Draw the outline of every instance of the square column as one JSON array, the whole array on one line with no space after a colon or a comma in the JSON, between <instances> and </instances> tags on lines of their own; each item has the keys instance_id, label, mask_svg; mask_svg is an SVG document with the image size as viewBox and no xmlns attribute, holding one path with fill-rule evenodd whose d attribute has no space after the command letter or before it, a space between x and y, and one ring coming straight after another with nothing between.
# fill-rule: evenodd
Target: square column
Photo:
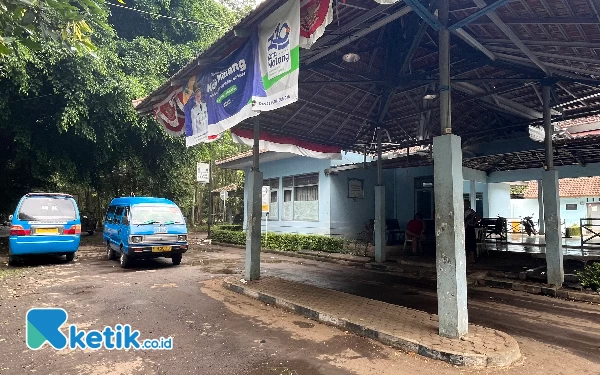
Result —
<instances>
[{"instance_id":1,"label":"square column","mask_svg":"<svg viewBox=\"0 0 600 375\"><path fill-rule=\"evenodd\" d=\"M560 287L564 281L563 254L561 238L560 211L559 194L558 171L554 170L542 171L543 196L546 246L547 282Z\"/></svg>"},{"instance_id":2,"label":"square column","mask_svg":"<svg viewBox=\"0 0 600 375\"><path fill-rule=\"evenodd\" d=\"M469 197L470 203L472 209L476 210L476 182L474 181L470 181L470 193Z\"/></svg>"},{"instance_id":3,"label":"square column","mask_svg":"<svg viewBox=\"0 0 600 375\"><path fill-rule=\"evenodd\" d=\"M385 220L385 186L375 186L375 218L374 223L375 261L379 263L386 261L385 246L385 229L386 225Z\"/></svg>"},{"instance_id":4,"label":"square column","mask_svg":"<svg viewBox=\"0 0 600 375\"><path fill-rule=\"evenodd\" d=\"M245 267L244 279L248 281L260 279L260 259L261 237L261 223L262 213L261 200L261 192L263 180L263 175L261 171L252 170L247 175L247 187L248 193L247 209Z\"/></svg>"},{"instance_id":5,"label":"square column","mask_svg":"<svg viewBox=\"0 0 600 375\"><path fill-rule=\"evenodd\" d=\"M443 135L434 138L433 150L434 164L435 223L436 241L436 257L437 289L439 324L439 334L446 337L458 338L468 333L466 262L465 246L462 159L461 138L454 135Z\"/></svg>"},{"instance_id":6,"label":"square column","mask_svg":"<svg viewBox=\"0 0 600 375\"><path fill-rule=\"evenodd\" d=\"M544 214L543 193L543 187L542 180L538 180L538 199L539 213L538 234L543 235L545 232Z\"/></svg>"}]
</instances>

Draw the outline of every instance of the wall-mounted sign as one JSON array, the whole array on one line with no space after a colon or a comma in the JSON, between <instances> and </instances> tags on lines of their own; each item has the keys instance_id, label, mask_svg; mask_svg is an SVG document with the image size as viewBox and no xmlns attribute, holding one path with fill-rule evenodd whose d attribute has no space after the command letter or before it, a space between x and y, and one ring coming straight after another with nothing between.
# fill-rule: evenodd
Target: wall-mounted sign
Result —
<instances>
[{"instance_id":1,"label":"wall-mounted sign","mask_svg":"<svg viewBox=\"0 0 600 375\"><path fill-rule=\"evenodd\" d=\"M360 179L348 178L348 198L356 199L357 198L364 198L364 180Z\"/></svg>"},{"instance_id":2,"label":"wall-mounted sign","mask_svg":"<svg viewBox=\"0 0 600 375\"><path fill-rule=\"evenodd\" d=\"M579 205L575 204L566 204L566 210L577 210L577 206Z\"/></svg>"},{"instance_id":3,"label":"wall-mounted sign","mask_svg":"<svg viewBox=\"0 0 600 375\"><path fill-rule=\"evenodd\" d=\"M265 213L269 213L270 195L270 187L268 186L263 186L262 189L262 212Z\"/></svg>"},{"instance_id":4,"label":"wall-mounted sign","mask_svg":"<svg viewBox=\"0 0 600 375\"><path fill-rule=\"evenodd\" d=\"M198 162L197 165L197 182L209 183L209 164L207 163L202 163Z\"/></svg>"}]
</instances>

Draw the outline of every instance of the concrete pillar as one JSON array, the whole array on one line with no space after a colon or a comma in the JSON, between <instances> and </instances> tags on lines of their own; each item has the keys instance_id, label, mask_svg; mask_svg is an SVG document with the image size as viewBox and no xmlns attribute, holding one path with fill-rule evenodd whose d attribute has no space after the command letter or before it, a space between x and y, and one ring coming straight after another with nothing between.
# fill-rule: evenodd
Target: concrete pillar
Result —
<instances>
[{"instance_id":1,"label":"concrete pillar","mask_svg":"<svg viewBox=\"0 0 600 375\"><path fill-rule=\"evenodd\" d=\"M558 171L554 170L542 171L544 212L546 247L547 278L548 283L561 286L564 281L563 254L561 236L561 229L558 176Z\"/></svg>"},{"instance_id":2,"label":"concrete pillar","mask_svg":"<svg viewBox=\"0 0 600 375\"><path fill-rule=\"evenodd\" d=\"M375 262L386 262L385 245L385 186L375 186L375 255Z\"/></svg>"},{"instance_id":3,"label":"concrete pillar","mask_svg":"<svg viewBox=\"0 0 600 375\"><path fill-rule=\"evenodd\" d=\"M543 193L543 187L542 180L538 180L538 204L539 208L538 233L542 236L545 232L544 214Z\"/></svg>"},{"instance_id":4,"label":"concrete pillar","mask_svg":"<svg viewBox=\"0 0 600 375\"><path fill-rule=\"evenodd\" d=\"M543 106L543 114L545 133L545 148L546 170L542 172L543 198L545 228L547 275L547 282L554 285L561 286L564 281L563 257L561 237L560 212L559 193L558 172L554 169L553 160L553 145L552 141L553 127L551 123L550 96L550 87L547 82L543 82L542 88Z\"/></svg>"},{"instance_id":5,"label":"concrete pillar","mask_svg":"<svg viewBox=\"0 0 600 375\"><path fill-rule=\"evenodd\" d=\"M476 210L476 182L474 181L470 181L470 191L469 196L470 204L472 209Z\"/></svg>"},{"instance_id":6,"label":"concrete pillar","mask_svg":"<svg viewBox=\"0 0 600 375\"><path fill-rule=\"evenodd\" d=\"M247 209L246 247L245 260L245 280L249 281L259 279L260 275L260 259L261 237L261 219L262 215L261 204L261 194L263 178L262 172L258 171L250 171L247 180L246 188L249 192L248 198Z\"/></svg>"},{"instance_id":7,"label":"concrete pillar","mask_svg":"<svg viewBox=\"0 0 600 375\"><path fill-rule=\"evenodd\" d=\"M245 266L245 272L244 276L246 281L257 280L260 276L260 259L261 237L262 201L261 197L262 191L263 175L259 170L259 120L257 115L254 120L253 166L248 176L245 188L248 192L247 213L246 243Z\"/></svg>"},{"instance_id":8,"label":"concrete pillar","mask_svg":"<svg viewBox=\"0 0 600 375\"><path fill-rule=\"evenodd\" d=\"M436 237L436 257L439 334L446 337L458 338L468 333L466 262L464 243L464 215L463 192L462 159L461 141L460 137L453 135L443 135L434 138L433 154L434 158L435 227Z\"/></svg>"},{"instance_id":9,"label":"concrete pillar","mask_svg":"<svg viewBox=\"0 0 600 375\"><path fill-rule=\"evenodd\" d=\"M377 164L377 184L375 187L375 215L374 222L375 262L385 262L386 259L385 248L385 187L383 184L382 157L381 146L381 128L377 128L377 151L378 155Z\"/></svg>"}]
</instances>

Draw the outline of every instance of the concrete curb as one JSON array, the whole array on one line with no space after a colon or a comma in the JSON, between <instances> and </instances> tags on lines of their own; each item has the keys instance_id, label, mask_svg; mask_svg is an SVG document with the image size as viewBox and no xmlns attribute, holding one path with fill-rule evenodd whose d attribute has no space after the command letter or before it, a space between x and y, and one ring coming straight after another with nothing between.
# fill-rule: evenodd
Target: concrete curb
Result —
<instances>
[{"instance_id":1,"label":"concrete curb","mask_svg":"<svg viewBox=\"0 0 600 375\"><path fill-rule=\"evenodd\" d=\"M251 286L238 284L229 279L224 279L224 285L227 289L258 300L264 303L276 306L298 314L313 320L351 332L358 335L379 341L385 344L404 351L418 354L430 358L447 362L456 366L475 367L502 367L511 365L521 358L520 349L512 337L500 331L495 331L497 335L501 336L505 339L514 341L515 345L504 352L492 355L476 354L469 354L440 350L424 345L413 339L393 335L379 330L373 329L360 323L350 321L344 318L317 311L305 306L253 290Z\"/></svg>"},{"instance_id":2,"label":"concrete curb","mask_svg":"<svg viewBox=\"0 0 600 375\"><path fill-rule=\"evenodd\" d=\"M532 294L538 294L583 302L595 303L600 304L600 294L596 294L567 290L569 289L560 288L547 284L519 281L490 277L485 277L477 280L477 284L490 287L497 288L507 289L526 292Z\"/></svg>"}]
</instances>

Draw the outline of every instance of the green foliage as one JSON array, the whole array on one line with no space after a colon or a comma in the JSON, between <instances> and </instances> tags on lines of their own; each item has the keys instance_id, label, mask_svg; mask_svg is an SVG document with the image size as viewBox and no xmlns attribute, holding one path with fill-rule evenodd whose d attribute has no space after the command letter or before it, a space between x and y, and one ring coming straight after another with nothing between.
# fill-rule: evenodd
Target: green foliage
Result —
<instances>
[{"instance_id":1,"label":"green foliage","mask_svg":"<svg viewBox=\"0 0 600 375\"><path fill-rule=\"evenodd\" d=\"M246 233L242 231L233 231L215 229L215 230L211 231L211 239L217 242L233 244L242 245L246 244Z\"/></svg>"},{"instance_id":2,"label":"green foliage","mask_svg":"<svg viewBox=\"0 0 600 375\"><path fill-rule=\"evenodd\" d=\"M345 243L343 239L339 238L317 235L285 234L269 233L268 236L263 233L261 236L261 245L266 248L283 251L294 251L307 250L331 252L339 253L344 251L345 247ZM246 244L246 233L242 231L228 230L223 230L221 225L219 229L212 232L210 237L217 242L228 243L242 245Z\"/></svg>"},{"instance_id":3,"label":"green foliage","mask_svg":"<svg viewBox=\"0 0 600 375\"><path fill-rule=\"evenodd\" d=\"M215 143L186 148L184 139L168 136L152 116L138 116L132 105L132 100L144 97L161 84L235 22L241 16L213 0L162 2L155 0L144 0L127 6L157 10L161 13L221 25L209 32L197 25L179 23L113 7L110 17L103 9L93 8L95 0L83 0L64 3L47 3L77 7L89 18L71 16L77 22L87 20L94 30L93 42L96 47L94 56L58 47L63 41L47 42L38 34L30 37L41 42L38 49L32 50L15 38L10 46L12 54L0 54L0 149L2 153L0 195L0 213L13 211L19 197L32 190L58 190L79 195L87 208L100 218L111 198L131 193L167 197L179 204L185 212L190 212L195 188L195 166L197 161L218 160L238 153L243 149L232 142L230 133ZM215 188L233 183L242 184L244 178L240 172L215 168L212 179ZM208 188L202 184L196 201L202 218L207 218ZM0 3L0 30L5 30L6 20ZM31 6L45 6L43 0ZM2 31L2 39L10 36ZM168 13L177 8L179 13Z\"/></svg>"},{"instance_id":4,"label":"green foliage","mask_svg":"<svg viewBox=\"0 0 600 375\"><path fill-rule=\"evenodd\" d=\"M594 289L592 290L596 291L600 290L600 262L590 264L586 265L583 271L576 272L580 279L580 282L584 287Z\"/></svg>"},{"instance_id":5,"label":"green foliage","mask_svg":"<svg viewBox=\"0 0 600 375\"><path fill-rule=\"evenodd\" d=\"M568 228L569 230L569 234L572 236L581 236L581 228L577 224L573 224L572 226Z\"/></svg>"},{"instance_id":6,"label":"green foliage","mask_svg":"<svg viewBox=\"0 0 600 375\"><path fill-rule=\"evenodd\" d=\"M215 227L216 230L235 231L242 231L243 229L243 225L237 224L221 224Z\"/></svg>"},{"instance_id":7,"label":"green foliage","mask_svg":"<svg viewBox=\"0 0 600 375\"><path fill-rule=\"evenodd\" d=\"M35 50L41 49L44 44L49 43L82 52L88 53L96 49L90 38L92 34L92 27L108 27L106 20L106 11L102 0L5 0L0 3L0 55L12 54L20 46Z\"/></svg>"}]
</instances>

